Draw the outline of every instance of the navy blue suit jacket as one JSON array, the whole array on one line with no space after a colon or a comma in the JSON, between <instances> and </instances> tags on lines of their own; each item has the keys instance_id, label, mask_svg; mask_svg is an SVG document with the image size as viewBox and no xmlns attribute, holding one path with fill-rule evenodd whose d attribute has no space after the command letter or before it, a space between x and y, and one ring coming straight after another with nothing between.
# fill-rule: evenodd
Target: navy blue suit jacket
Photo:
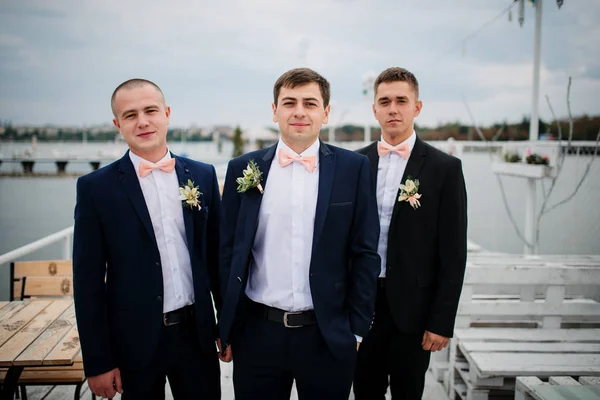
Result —
<instances>
[{"instance_id":1,"label":"navy blue suit jacket","mask_svg":"<svg viewBox=\"0 0 600 400\"><path fill-rule=\"evenodd\" d=\"M334 356L340 359L348 358L348 348L355 348L355 335L366 336L372 320L376 295L376 280L380 270L380 258L377 253L379 226L376 197L368 159L361 155L321 143L319 157L319 180L309 278L312 298L319 328ZM229 164L224 188L221 215L221 234L220 271L224 301L219 325L221 340L226 344L230 343L232 328L242 317L238 305L246 286L262 196L256 188L243 193L237 193L236 178L241 176L249 161L254 160L263 173L262 186L267 190L278 190L269 187L268 174L276 149L275 145L269 148L249 153L232 160Z\"/></svg>"},{"instance_id":2,"label":"navy blue suit jacket","mask_svg":"<svg viewBox=\"0 0 600 400\"><path fill-rule=\"evenodd\" d=\"M93 376L109 371L115 367L131 369L141 368L150 362L157 347L163 316L163 283L161 261L151 221L137 176L127 152L120 160L80 178L77 183L73 262L75 306L86 376ZM185 207L183 212L187 242L191 260L199 341L206 352L215 352L216 326L211 291L218 311L221 302L218 278L218 249L220 196L214 166L175 156L178 181L183 184L190 178L201 190L201 211Z\"/></svg>"}]
</instances>

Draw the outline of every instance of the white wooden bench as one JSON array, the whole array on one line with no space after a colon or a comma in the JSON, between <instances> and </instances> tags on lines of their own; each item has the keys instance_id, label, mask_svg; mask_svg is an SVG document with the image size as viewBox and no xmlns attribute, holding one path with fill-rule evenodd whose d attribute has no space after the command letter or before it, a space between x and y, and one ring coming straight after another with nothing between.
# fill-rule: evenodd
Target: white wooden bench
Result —
<instances>
[{"instance_id":1,"label":"white wooden bench","mask_svg":"<svg viewBox=\"0 0 600 400\"><path fill-rule=\"evenodd\" d=\"M558 262L538 264L521 262L516 257L503 265L481 258L469 261L465 276L465 281L457 315L455 335L450 344L447 373L443 374L444 362L435 358L431 370L438 370L438 379L442 376L450 398L474 399L487 399L490 394L510 394L514 389L515 377L523 375L549 376L554 375L592 375L600 372L600 355L597 350L600 343L600 330L594 328L600 327L600 302L582 296L600 292L600 261L577 260L577 266L562 265ZM573 326L580 329L565 329ZM543 335L551 331L550 337Z\"/></svg>"},{"instance_id":2,"label":"white wooden bench","mask_svg":"<svg viewBox=\"0 0 600 400\"><path fill-rule=\"evenodd\" d=\"M516 384L515 400L567 400L571 399L592 400L600 400L600 377L581 377L577 380L569 376L561 376L557 377L550 377L547 382L535 377L517 377Z\"/></svg>"}]
</instances>

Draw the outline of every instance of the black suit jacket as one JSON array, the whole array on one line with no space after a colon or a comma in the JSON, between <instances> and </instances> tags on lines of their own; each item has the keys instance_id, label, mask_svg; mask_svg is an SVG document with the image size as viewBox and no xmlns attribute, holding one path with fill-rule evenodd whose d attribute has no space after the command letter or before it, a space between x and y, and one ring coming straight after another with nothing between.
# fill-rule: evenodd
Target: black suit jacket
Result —
<instances>
[{"instance_id":1,"label":"black suit jacket","mask_svg":"<svg viewBox=\"0 0 600 400\"><path fill-rule=\"evenodd\" d=\"M425 330L447 337L452 337L455 319L466 266L467 242L467 205L465 184L460 160L440 151L417 138L402 179L403 184L409 176L420 181L419 191L421 207L415 209L407 202L395 202L388 237L386 274L387 296L393 320L400 331L410 333L421 333ZM367 155L372 166L373 178L376 187L379 158L376 142L357 152Z\"/></svg>"},{"instance_id":2,"label":"black suit jacket","mask_svg":"<svg viewBox=\"0 0 600 400\"><path fill-rule=\"evenodd\" d=\"M73 252L74 294L76 314L86 375L93 376L109 371L115 367L131 369L141 368L150 362L157 348L163 314L163 283L161 261L151 221L137 176L127 152L122 159L78 179ZM201 210L184 208L183 212L186 235L192 270L199 341L206 353L215 351L216 326L211 291L218 311L221 303L218 276L218 252L220 197L215 171L213 166L175 156L177 178L180 183L186 183L190 178L201 190Z\"/></svg>"}]
</instances>

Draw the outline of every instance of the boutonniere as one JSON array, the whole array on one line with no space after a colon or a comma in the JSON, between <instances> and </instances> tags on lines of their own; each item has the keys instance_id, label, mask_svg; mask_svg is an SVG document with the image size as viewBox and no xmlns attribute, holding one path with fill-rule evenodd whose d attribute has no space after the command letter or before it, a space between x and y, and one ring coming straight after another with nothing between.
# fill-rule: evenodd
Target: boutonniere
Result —
<instances>
[{"instance_id":1,"label":"boutonniere","mask_svg":"<svg viewBox=\"0 0 600 400\"><path fill-rule=\"evenodd\" d=\"M179 192L180 194L179 199L181 200L184 207L186 206L192 209L197 208L199 211L201 208L199 199L202 194L199 190L199 186L195 186L194 182L190 179L188 179L187 184L182 184L179 188Z\"/></svg>"},{"instance_id":2,"label":"boutonniere","mask_svg":"<svg viewBox=\"0 0 600 400\"><path fill-rule=\"evenodd\" d=\"M406 179L405 183L400 185L400 195L398 199L399 202L404 201L408 202L416 210L420 205L419 199L421 198L421 194L418 193L419 185L419 180L415 179L414 181L410 176Z\"/></svg>"},{"instance_id":3,"label":"boutonniere","mask_svg":"<svg viewBox=\"0 0 600 400\"><path fill-rule=\"evenodd\" d=\"M237 190L238 193L243 193L252 188L257 188L262 195L264 191L260 183L262 178L262 173L259 168L257 164L252 160L250 160L246 168L243 172L243 176L236 179L238 185Z\"/></svg>"}]
</instances>

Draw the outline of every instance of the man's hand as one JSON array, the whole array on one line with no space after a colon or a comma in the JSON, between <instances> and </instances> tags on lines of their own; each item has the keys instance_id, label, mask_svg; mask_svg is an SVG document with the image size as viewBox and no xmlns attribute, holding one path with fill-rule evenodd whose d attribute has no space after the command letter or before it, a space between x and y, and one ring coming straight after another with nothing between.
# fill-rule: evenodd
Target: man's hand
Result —
<instances>
[{"instance_id":1,"label":"man's hand","mask_svg":"<svg viewBox=\"0 0 600 400\"><path fill-rule=\"evenodd\" d=\"M89 388L96 396L100 396L106 398L113 398L117 392L121 394L123 393L121 378L119 369L116 368L108 372L87 378Z\"/></svg>"},{"instance_id":2,"label":"man's hand","mask_svg":"<svg viewBox=\"0 0 600 400\"><path fill-rule=\"evenodd\" d=\"M428 331L425 331L423 337L422 344L422 348L427 351L433 351L431 352L439 351L446 347L449 342L449 338L438 335Z\"/></svg>"},{"instance_id":3,"label":"man's hand","mask_svg":"<svg viewBox=\"0 0 600 400\"><path fill-rule=\"evenodd\" d=\"M220 338L217 338L218 356L219 359L224 362L228 363L232 361L232 353L231 346L228 346L225 350L224 355L221 350L222 350Z\"/></svg>"}]
</instances>

